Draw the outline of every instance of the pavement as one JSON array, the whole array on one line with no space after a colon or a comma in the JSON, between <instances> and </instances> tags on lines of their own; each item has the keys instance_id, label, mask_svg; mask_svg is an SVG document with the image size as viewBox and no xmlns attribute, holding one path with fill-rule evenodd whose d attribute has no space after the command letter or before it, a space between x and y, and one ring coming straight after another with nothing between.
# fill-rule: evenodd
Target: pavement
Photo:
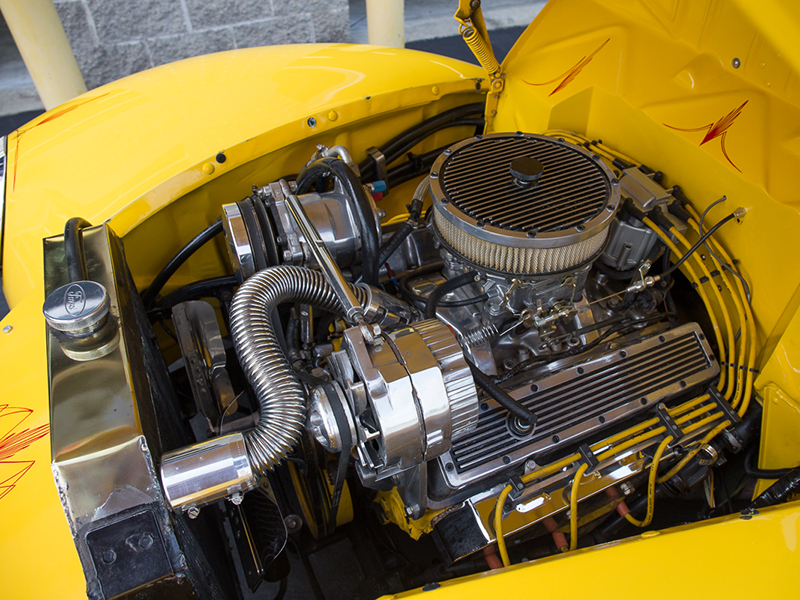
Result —
<instances>
[{"instance_id":1,"label":"pavement","mask_svg":"<svg viewBox=\"0 0 800 600\"><path fill-rule=\"evenodd\" d=\"M413 42L458 36L458 24L453 17L458 4L456 0L405 0L404 9L405 33L406 47L412 47ZM482 11L490 34L497 31L512 28L524 28L532 21L545 4L545 0L483 0ZM366 0L349 0L351 39L352 43L367 43ZM494 46L494 34L491 40Z\"/></svg>"}]
</instances>

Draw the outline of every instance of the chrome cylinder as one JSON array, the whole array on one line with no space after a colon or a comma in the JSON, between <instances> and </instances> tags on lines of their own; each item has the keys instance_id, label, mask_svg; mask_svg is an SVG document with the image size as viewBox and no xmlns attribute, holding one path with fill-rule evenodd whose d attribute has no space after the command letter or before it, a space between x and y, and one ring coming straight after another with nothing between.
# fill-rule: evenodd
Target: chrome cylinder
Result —
<instances>
[{"instance_id":1,"label":"chrome cylinder","mask_svg":"<svg viewBox=\"0 0 800 600\"><path fill-rule=\"evenodd\" d=\"M360 283L356 286L363 290L366 295L364 306L365 319L369 322L378 324L381 328L390 331L409 324L412 319L411 309L407 303L377 288Z\"/></svg>"},{"instance_id":2,"label":"chrome cylinder","mask_svg":"<svg viewBox=\"0 0 800 600\"><path fill-rule=\"evenodd\" d=\"M187 510L205 505L235 494L246 492L258 486L258 481L248 458L244 437L241 433L233 433L215 438L165 454L162 458L161 471L161 479L165 495L171 507L175 510Z\"/></svg>"}]
</instances>

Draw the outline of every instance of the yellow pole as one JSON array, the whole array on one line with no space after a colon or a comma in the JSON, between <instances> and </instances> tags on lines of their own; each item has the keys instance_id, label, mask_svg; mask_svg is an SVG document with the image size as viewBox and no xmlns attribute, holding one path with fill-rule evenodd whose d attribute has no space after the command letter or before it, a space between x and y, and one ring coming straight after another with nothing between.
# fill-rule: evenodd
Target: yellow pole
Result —
<instances>
[{"instance_id":1,"label":"yellow pole","mask_svg":"<svg viewBox=\"0 0 800 600\"><path fill-rule=\"evenodd\" d=\"M369 44L404 48L404 0L366 0L368 38Z\"/></svg>"},{"instance_id":2,"label":"yellow pole","mask_svg":"<svg viewBox=\"0 0 800 600\"><path fill-rule=\"evenodd\" d=\"M0 0L0 8L33 81L44 106L49 110L85 92L87 89L57 12L52 0Z\"/></svg>"}]
</instances>

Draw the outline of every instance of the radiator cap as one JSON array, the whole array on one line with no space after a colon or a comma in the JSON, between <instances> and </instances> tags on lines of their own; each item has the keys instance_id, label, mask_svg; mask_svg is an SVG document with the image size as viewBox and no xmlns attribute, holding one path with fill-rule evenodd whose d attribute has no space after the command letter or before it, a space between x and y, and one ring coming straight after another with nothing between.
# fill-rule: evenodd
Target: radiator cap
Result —
<instances>
[{"instance_id":1,"label":"radiator cap","mask_svg":"<svg viewBox=\"0 0 800 600\"><path fill-rule=\"evenodd\" d=\"M102 325L109 311L109 301L107 292L103 285L93 281L78 281L69 283L56 289L46 299L43 308L44 316L49 326L58 331L74 335L85 333L89 334L95 331Z\"/></svg>"}]
</instances>

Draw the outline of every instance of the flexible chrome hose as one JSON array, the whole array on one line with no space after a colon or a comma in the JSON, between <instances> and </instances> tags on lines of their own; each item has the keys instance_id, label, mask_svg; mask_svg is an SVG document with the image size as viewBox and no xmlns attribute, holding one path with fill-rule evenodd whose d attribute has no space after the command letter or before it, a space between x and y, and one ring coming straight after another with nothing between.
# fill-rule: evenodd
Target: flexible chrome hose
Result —
<instances>
[{"instance_id":1,"label":"flexible chrome hose","mask_svg":"<svg viewBox=\"0 0 800 600\"><path fill-rule=\"evenodd\" d=\"M230 315L231 330L237 355L247 379L255 393L259 404L259 419L257 425L244 433L245 445L252 468L261 476L265 476L292 451L303 431L305 418L305 395L303 387L290 366L277 340L271 318L272 310L281 303L298 301L326 311L341 314L342 308L332 289L321 273L304 267L276 266L261 271L247 280L234 295ZM362 306L368 302L367 292L360 287L350 286Z\"/></svg>"}]
</instances>

